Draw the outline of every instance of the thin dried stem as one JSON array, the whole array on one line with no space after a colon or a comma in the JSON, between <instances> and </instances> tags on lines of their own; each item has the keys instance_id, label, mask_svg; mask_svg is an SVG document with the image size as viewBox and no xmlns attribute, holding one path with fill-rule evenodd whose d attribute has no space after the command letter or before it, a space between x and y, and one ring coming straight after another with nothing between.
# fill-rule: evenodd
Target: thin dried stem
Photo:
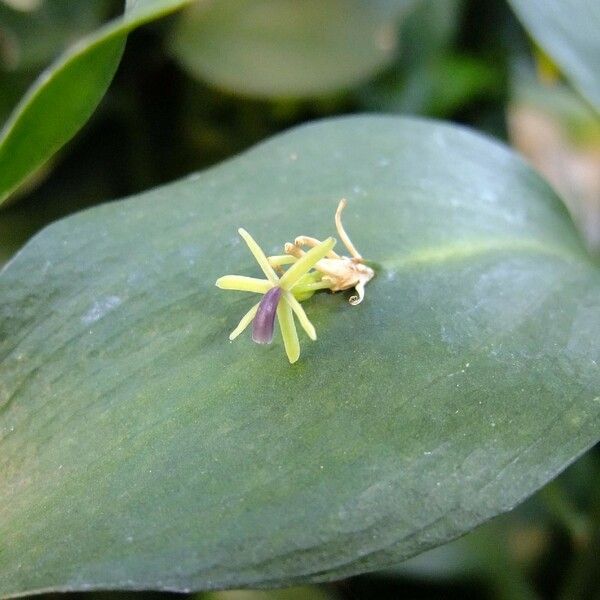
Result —
<instances>
[{"instance_id":1,"label":"thin dried stem","mask_svg":"<svg viewBox=\"0 0 600 600\"><path fill-rule=\"evenodd\" d=\"M365 283L361 280L356 284L355 288L357 295L350 296L349 303L354 306L355 306L361 303L364 297L365 289L364 290Z\"/></svg>"},{"instance_id":2,"label":"thin dried stem","mask_svg":"<svg viewBox=\"0 0 600 600\"><path fill-rule=\"evenodd\" d=\"M341 199L338 205L335 215L335 220L336 228L340 238L350 253L352 257L358 260L362 261L362 257L350 239L343 226L341 219L341 214L347 203L346 199Z\"/></svg>"}]
</instances>

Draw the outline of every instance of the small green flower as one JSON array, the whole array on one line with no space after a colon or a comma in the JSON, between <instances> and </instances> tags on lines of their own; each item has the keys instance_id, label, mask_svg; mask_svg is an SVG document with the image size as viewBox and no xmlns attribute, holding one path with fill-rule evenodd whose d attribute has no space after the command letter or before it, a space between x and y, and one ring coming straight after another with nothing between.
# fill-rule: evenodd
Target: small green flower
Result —
<instances>
[{"instance_id":1,"label":"small green flower","mask_svg":"<svg viewBox=\"0 0 600 600\"><path fill-rule=\"evenodd\" d=\"M245 241L265 275L267 279L261 279L236 275L226 275L216 280L216 286L222 289L256 292L264 295L277 288L281 292L272 292L260 302L255 304L242 318L228 338L233 341L254 320L253 339L259 343L268 343L272 336L273 319L276 313L286 352L290 363L296 362L300 355L299 341L294 319L294 313L310 339L316 340L316 332L299 301L308 298L318 289L329 288L330 284L321 281L320 273L309 273L316 263L330 253L336 242L334 238L329 238L312 248L298 259L285 255L269 259L248 232L241 228L237 231ZM291 264L280 279L271 265ZM260 318L255 320L258 312Z\"/></svg>"}]
</instances>

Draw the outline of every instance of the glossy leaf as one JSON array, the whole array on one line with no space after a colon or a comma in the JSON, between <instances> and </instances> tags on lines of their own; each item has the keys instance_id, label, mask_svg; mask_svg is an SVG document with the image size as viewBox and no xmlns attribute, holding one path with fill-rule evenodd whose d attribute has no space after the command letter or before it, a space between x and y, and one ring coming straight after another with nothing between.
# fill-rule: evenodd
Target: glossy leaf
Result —
<instances>
[{"instance_id":1,"label":"glossy leaf","mask_svg":"<svg viewBox=\"0 0 600 600\"><path fill-rule=\"evenodd\" d=\"M516 13L532 36L556 62L579 91L600 111L600 33L600 3L596 0L509 0Z\"/></svg>"},{"instance_id":2,"label":"glossy leaf","mask_svg":"<svg viewBox=\"0 0 600 600\"><path fill-rule=\"evenodd\" d=\"M172 40L173 53L190 73L217 86L237 93L267 97L310 97L339 91L370 77L391 59L396 45L396 22L400 14L410 6L410 0L378 0L370 2L359 0L305 0L299 4L296 0L221 0L217 2L197 3L182 14Z\"/></svg>"},{"instance_id":3,"label":"glossy leaf","mask_svg":"<svg viewBox=\"0 0 600 600\"><path fill-rule=\"evenodd\" d=\"M128 200L88 210L50 226L31 240L0 276L0 595L97 588L206 589L216 587L291 585L383 568L462 534L527 497L598 440L600 428L600 267L587 256L564 208L546 183L506 148L461 128L415 119L370 116L325 121L286 133L223 165ZM360 307L348 305L349 293L318 293L302 305L319 333L316 343L301 335L301 360L290 366L277 335L270 347L253 344L248 331L231 343L227 335L254 301L253 295L216 289L214 281L226 272L260 277L258 266L235 231L243 225L267 252L281 252L282 244L303 233L323 239L334 232L333 214L341 196L348 199L344 224L360 252L378 268Z\"/></svg>"},{"instance_id":4,"label":"glossy leaf","mask_svg":"<svg viewBox=\"0 0 600 600\"><path fill-rule=\"evenodd\" d=\"M118 66L127 35L133 29L147 22L165 15L187 4L191 0L139 0L128 5L128 9L122 17L106 25L93 34L81 40L67 51L39 77L15 109L0 133L0 204L5 201L25 182L32 177L39 168L82 127L91 115L103 96Z\"/></svg>"}]
</instances>

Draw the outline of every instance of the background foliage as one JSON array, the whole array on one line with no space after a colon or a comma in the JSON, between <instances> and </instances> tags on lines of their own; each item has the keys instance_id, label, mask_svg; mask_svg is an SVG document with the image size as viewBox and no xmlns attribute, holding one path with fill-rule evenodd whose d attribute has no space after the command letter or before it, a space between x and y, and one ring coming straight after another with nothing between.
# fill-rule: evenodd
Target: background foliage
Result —
<instances>
[{"instance_id":1,"label":"background foliage","mask_svg":"<svg viewBox=\"0 0 600 600\"><path fill-rule=\"evenodd\" d=\"M317 118L367 111L440 117L470 126L518 146L562 194L592 250L600 244L600 127L594 107L598 90L576 58L553 52L553 38L531 24L531 33L544 50L532 43L508 5L501 1L422 0L418 1L359 3L340 28L339 7L320 12L320 2L308 2L307 19L322 19L327 25L316 38L307 38L310 23L280 32L273 16L273 3L263 3L262 13L249 2L215 2L206 12L197 6L184 13L151 23L131 34L113 82L85 127L36 171L0 213L0 263L8 260L38 229L62 216L155 186L219 162L284 129ZM235 592L204 594L206 598L363 598L407 595L411 597L593 598L600 594L600 579L596 568L600 542L600 456L593 450L526 504L457 541L420 556L386 572L324 586L280 592ZM0 121L4 122L37 75L69 45L110 22L120 26L121 3L110 0L89 0L83 3L57 0L30 3L34 10L15 10L13 2L0 3ZM117 64L123 39L117 39L104 78L86 110L75 113L73 134L99 101ZM594 63L598 48L577 30L581 55ZM528 2L511 3L528 25ZM285 25L288 2L277 2L278 16ZM61 130L60 117L46 113L47 122ZM129 2L130 22L136 18L136 2ZM261 57L244 65L243 57ZM576 60L573 77L568 65ZM569 85L583 91L584 100Z\"/></svg>"}]
</instances>

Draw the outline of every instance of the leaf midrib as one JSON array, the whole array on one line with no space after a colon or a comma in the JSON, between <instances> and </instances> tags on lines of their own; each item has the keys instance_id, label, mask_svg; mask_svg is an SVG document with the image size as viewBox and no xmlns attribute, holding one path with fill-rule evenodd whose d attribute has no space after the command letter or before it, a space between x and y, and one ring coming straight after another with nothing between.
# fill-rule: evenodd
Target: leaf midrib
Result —
<instances>
[{"instance_id":1,"label":"leaf midrib","mask_svg":"<svg viewBox=\"0 0 600 600\"><path fill-rule=\"evenodd\" d=\"M501 253L508 252L514 253L535 254L557 258L565 262L574 263L580 266L589 266L584 263L585 257L567 249L544 244L536 240L505 238L507 239L462 241L456 243L444 244L437 246L427 246L400 256L385 260L380 263L386 268L409 268L417 266L432 266L449 262L474 258L495 252Z\"/></svg>"}]
</instances>

